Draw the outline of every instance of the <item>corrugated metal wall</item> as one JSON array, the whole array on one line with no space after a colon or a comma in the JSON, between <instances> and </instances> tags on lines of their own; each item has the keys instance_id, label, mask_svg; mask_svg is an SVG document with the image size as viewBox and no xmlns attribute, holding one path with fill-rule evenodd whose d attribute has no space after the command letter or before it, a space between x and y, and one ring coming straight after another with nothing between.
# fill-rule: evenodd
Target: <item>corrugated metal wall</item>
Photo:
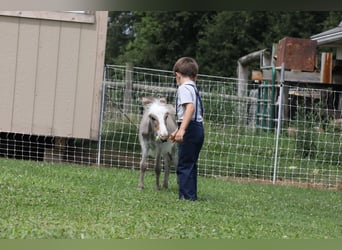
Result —
<instances>
[{"instance_id":1,"label":"corrugated metal wall","mask_svg":"<svg viewBox=\"0 0 342 250\"><path fill-rule=\"evenodd\" d=\"M97 139L99 123L102 74L103 70L107 24L107 11L95 12L95 22L91 23L4 16L0 16L0 32L1 36L0 55L0 132L7 132L93 139Z\"/></svg>"}]
</instances>

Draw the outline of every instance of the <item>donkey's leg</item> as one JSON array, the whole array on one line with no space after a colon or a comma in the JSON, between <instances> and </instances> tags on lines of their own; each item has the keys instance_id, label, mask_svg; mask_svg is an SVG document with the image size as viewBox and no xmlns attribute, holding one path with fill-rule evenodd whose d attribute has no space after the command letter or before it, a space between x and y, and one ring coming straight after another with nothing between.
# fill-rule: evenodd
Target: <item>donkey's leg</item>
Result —
<instances>
[{"instance_id":1,"label":"donkey's leg","mask_svg":"<svg viewBox=\"0 0 342 250\"><path fill-rule=\"evenodd\" d=\"M144 176L147 166L148 150L148 149L143 147L142 152L142 158L140 162L140 170L139 183L138 188L140 189L144 189Z\"/></svg>"},{"instance_id":2,"label":"donkey's leg","mask_svg":"<svg viewBox=\"0 0 342 250\"><path fill-rule=\"evenodd\" d=\"M155 166L156 182L156 189L159 190L160 190L161 186L160 187L160 182L161 166L161 153L159 152L157 152L155 160Z\"/></svg>"},{"instance_id":3,"label":"donkey's leg","mask_svg":"<svg viewBox=\"0 0 342 250\"><path fill-rule=\"evenodd\" d=\"M164 167L165 165L164 171L164 175L163 188L167 189L168 187L168 183L170 171L171 158L171 154L170 153L166 153L163 155L164 163Z\"/></svg>"},{"instance_id":4,"label":"donkey's leg","mask_svg":"<svg viewBox=\"0 0 342 250\"><path fill-rule=\"evenodd\" d=\"M144 176L147 166L147 160L146 158L142 158L140 162L140 171L139 182L139 186L138 184L139 189L144 189Z\"/></svg>"},{"instance_id":5,"label":"donkey's leg","mask_svg":"<svg viewBox=\"0 0 342 250\"><path fill-rule=\"evenodd\" d=\"M171 152L172 158L172 159L174 166L175 171L177 170L178 162L178 148L174 145L172 149L172 154ZM179 184L178 175L176 175L177 179L177 184Z\"/></svg>"}]
</instances>

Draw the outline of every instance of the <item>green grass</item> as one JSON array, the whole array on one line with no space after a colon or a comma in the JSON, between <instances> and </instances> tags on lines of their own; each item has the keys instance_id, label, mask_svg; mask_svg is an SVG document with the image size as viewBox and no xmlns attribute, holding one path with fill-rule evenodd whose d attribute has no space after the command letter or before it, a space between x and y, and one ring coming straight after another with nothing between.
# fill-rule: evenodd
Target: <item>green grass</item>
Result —
<instances>
[{"instance_id":1,"label":"green grass","mask_svg":"<svg viewBox=\"0 0 342 250\"><path fill-rule=\"evenodd\" d=\"M198 181L199 200L195 202L177 200L177 187L175 175L171 175L169 190L155 191L154 186L154 173L148 171L146 175L145 190L137 190L138 171L124 169L91 167L12 160L0 158L0 239L78 239L82 238L93 239L155 239L179 239L183 238L192 239L296 239L320 239L324 238L333 239L342 238L342 191L293 187L251 183L241 183L200 177Z\"/></svg>"}]
</instances>

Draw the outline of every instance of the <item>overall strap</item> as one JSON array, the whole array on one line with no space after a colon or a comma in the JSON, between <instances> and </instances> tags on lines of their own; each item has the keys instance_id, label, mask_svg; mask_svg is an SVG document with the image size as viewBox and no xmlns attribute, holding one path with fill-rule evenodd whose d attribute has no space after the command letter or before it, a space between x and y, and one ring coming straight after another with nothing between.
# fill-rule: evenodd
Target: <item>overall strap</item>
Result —
<instances>
[{"instance_id":1,"label":"overall strap","mask_svg":"<svg viewBox=\"0 0 342 250\"><path fill-rule=\"evenodd\" d=\"M195 86L191 84L185 84L188 85L194 88L197 98L196 99L196 106L195 117L195 121L197 121L197 116L198 104L197 106L198 100L199 100L201 107L201 115L203 118L203 106L201 97L198 92L197 88L195 88Z\"/></svg>"},{"instance_id":2,"label":"overall strap","mask_svg":"<svg viewBox=\"0 0 342 250\"><path fill-rule=\"evenodd\" d=\"M194 85L190 84L185 84L193 87L197 97L196 100L195 115L195 121L197 121L198 104L198 100L200 103L201 111L201 115L203 118L203 106L201 98L197 89Z\"/></svg>"},{"instance_id":3,"label":"overall strap","mask_svg":"<svg viewBox=\"0 0 342 250\"><path fill-rule=\"evenodd\" d=\"M201 108L201 115L203 119L203 106L201 98L198 91L195 87L194 85L188 84L184 84L187 85L191 86L193 87L196 94L196 102L195 111L196 109L195 114L195 121L197 121L197 116L198 104L198 100L199 100ZM178 121L178 94L176 97L176 118Z\"/></svg>"},{"instance_id":4,"label":"overall strap","mask_svg":"<svg viewBox=\"0 0 342 250\"><path fill-rule=\"evenodd\" d=\"M176 121L178 121L178 87L177 85L176 98L176 103L175 107L176 111Z\"/></svg>"}]
</instances>

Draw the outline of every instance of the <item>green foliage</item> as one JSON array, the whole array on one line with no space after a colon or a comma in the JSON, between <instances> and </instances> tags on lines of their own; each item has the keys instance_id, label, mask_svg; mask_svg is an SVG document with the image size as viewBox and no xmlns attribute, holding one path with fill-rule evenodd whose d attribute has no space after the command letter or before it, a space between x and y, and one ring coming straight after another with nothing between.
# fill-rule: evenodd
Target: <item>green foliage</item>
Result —
<instances>
[{"instance_id":1,"label":"green foliage","mask_svg":"<svg viewBox=\"0 0 342 250\"><path fill-rule=\"evenodd\" d=\"M302 157L314 157L317 149L315 140L313 137L313 124L317 124L318 122L319 121L315 121L315 111L311 109L308 113L305 107L299 106L297 108L297 112L295 118L295 120L291 123L295 123L297 127L296 150L300 153Z\"/></svg>"},{"instance_id":2,"label":"green foliage","mask_svg":"<svg viewBox=\"0 0 342 250\"><path fill-rule=\"evenodd\" d=\"M192 56L198 60L200 67L200 73L205 74L228 76L235 77L237 61L240 57L261 49L272 49L272 44L286 36L306 38L337 26L340 22L341 12L335 11L253 11L220 11L216 12L208 11L203 12L189 11L141 11L125 12L111 11L108 27L106 58L106 64L124 64L131 61L135 66L165 69L171 69L176 59L182 56Z\"/></svg>"},{"instance_id":3,"label":"green foliage","mask_svg":"<svg viewBox=\"0 0 342 250\"><path fill-rule=\"evenodd\" d=\"M334 145L340 141L339 136L331 136L331 131L329 131L329 119L326 113L321 111L326 110L326 107L320 103L310 103L311 107L307 107L304 103L301 104L297 104L297 111L295 116L290 125L296 128L296 149L299 154L304 158L309 157L316 160L320 159L323 160L321 156L325 156L332 154L337 157L333 162L339 163L342 155L337 151L330 146ZM329 140L329 144L325 143Z\"/></svg>"},{"instance_id":4,"label":"green foliage","mask_svg":"<svg viewBox=\"0 0 342 250\"><path fill-rule=\"evenodd\" d=\"M238 116L236 116L237 111L237 107L232 102L216 101L217 100L222 99L218 97L213 103L213 101L204 99L203 102L203 106L206 113L206 121L211 122L219 124L224 124L229 125L236 124ZM213 97L215 96L214 94Z\"/></svg>"},{"instance_id":5,"label":"green foliage","mask_svg":"<svg viewBox=\"0 0 342 250\"><path fill-rule=\"evenodd\" d=\"M326 19L324 20L323 25L323 29L326 30L334 28L340 24L342 20L342 11L330 11Z\"/></svg>"},{"instance_id":6,"label":"green foliage","mask_svg":"<svg viewBox=\"0 0 342 250\"><path fill-rule=\"evenodd\" d=\"M235 76L236 70L237 60L241 57L249 53L263 48L261 37L262 32L260 31L264 27L257 24L263 19L264 14L257 12L239 12L223 11L218 13L214 20L206 25L204 30L202 31L197 52L197 58L201 66L201 70L207 74L214 74L226 76Z\"/></svg>"},{"instance_id":7,"label":"green foliage","mask_svg":"<svg viewBox=\"0 0 342 250\"><path fill-rule=\"evenodd\" d=\"M134 15L131 11L126 11L122 12L116 11L109 11L109 19L107 31L106 51L105 56L105 60L106 64L118 64L117 58L125 52L125 48L129 42L133 39L135 35L133 31L133 24L139 21L138 17Z\"/></svg>"},{"instance_id":8,"label":"green foliage","mask_svg":"<svg viewBox=\"0 0 342 250\"><path fill-rule=\"evenodd\" d=\"M342 201L340 191L325 190L247 183L230 182L222 179L198 178L199 200L195 202L177 201L178 195L176 177L172 174L170 178L170 190L155 191L154 186L154 174L148 171L145 178L146 188L140 192L137 188L138 171L109 168L88 167L72 165L39 163L27 161L11 160L0 158L0 204L0 238L5 239L337 239L341 239Z\"/></svg>"},{"instance_id":9,"label":"green foliage","mask_svg":"<svg viewBox=\"0 0 342 250\"><path fill-rule=\"evenodd\" d=\"M119 115L112 119L104 122L103 133L102 137L108 142L113 142L111 143L105 143L104 146L105 149L117 149L119 150L122 146L123 143L126 150L140 152L140 147L138 137L138 127L137 122L132 122L135 120L133 115L125 115ZM115 122L112 120L115 119Z\"/></svg>"},{"instance_id":10,"label":"green foliage","mask_svg":"<svg viewBox=\"0 0 342 250\"><path fill-rule=\"evenodd\" d=\"M139 66L166 69L171 69L177 58L183 55L195 56L197 44L197 35L203 24L212 15L211 12L197 12L175 11L149 11L147 12L136 12L132 13L141 21L134 23L133 30L135 37L127 44L125 53L118 57L118 61L124 62L132 62L134 65Z\"/></svg>"}]
</instances>

